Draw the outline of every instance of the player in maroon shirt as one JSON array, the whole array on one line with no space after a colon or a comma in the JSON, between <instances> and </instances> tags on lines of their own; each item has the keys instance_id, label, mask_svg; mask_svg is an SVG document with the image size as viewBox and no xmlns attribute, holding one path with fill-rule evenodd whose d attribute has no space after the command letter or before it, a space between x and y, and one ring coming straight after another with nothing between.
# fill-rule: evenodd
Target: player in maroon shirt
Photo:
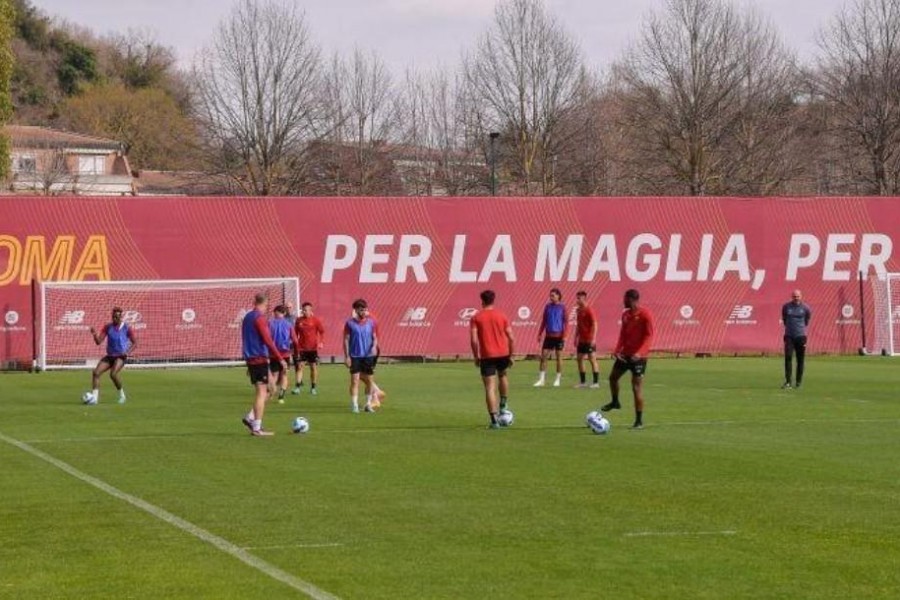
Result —
<instances>
[{"instance_id":1,"label":"player in maroon shirt","mask_svg":"<svg viewBox=\"0 0 900 600\"><path fill-rule=\"evenodd\" d=\"M643 418L644 400L642 392L642 384L654 331L653 315L646 309L639 306L640 294L636 289L629 289L624 296L625 309L622 314L620 334L614 353L615 361L609 379L612 401L601 408L601 412L621 408L619 400L619 379L629 370L632 374L632 386L635 408L635 420L632 429L643 429Z\"/></svg>"},{"instance_id":2,"label":"player in maroon shirt","mask_svg":"<svg viewBox=\"0 0 900 600\"><path fill-rule=\"evenodd\" d=\"M599 379L599 367L597 359L595 342L597 331L597 318L594 311L587 302L587 292L579 291L576 295L576 302L577 306L576 317L577 330L576 337L576 349L580 381L575 387L596 389L600 388ZM592 368L593 380L589 387L586 382L585 359L589 361Z\"/></svg>"},{"instance_id":3,"label":"player in maroon shirt","mask_svg":"<svg viewBox=\"0 0 900 600\"><path fill-rule=\"evenodd\" d=\"M309 364L310 374L311 394L316 395L318 382L319 350L323 349L325 329L322 321L313 314L313 305L309 302L304 302L301 308L301 314L295 321L294 326L297 342L294 355L296 383L292 393L296 395L301 393L303 385L303 368L305 364Z\"/></svg>"}]
</instances>

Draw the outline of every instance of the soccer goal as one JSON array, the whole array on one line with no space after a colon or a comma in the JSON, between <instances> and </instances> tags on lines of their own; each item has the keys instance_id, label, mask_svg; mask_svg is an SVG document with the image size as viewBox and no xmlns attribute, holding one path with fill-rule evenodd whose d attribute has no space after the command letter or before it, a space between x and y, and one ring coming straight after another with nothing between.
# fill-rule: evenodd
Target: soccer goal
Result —
<instances>
[{"instance_id":1,"label":"soccer goal","mask_svg":"<svg viewBox=\"0 0 900 600\"><path fill-rule=\"evenodd\" d=\"M900 356L900 311L900 273L888 273L881 276L870 278L874 307L874 336L872 348L872 353L890 356Z\"/></svg>"},{"instance_id":2,"label":"soccer goal","mask_svg":"<svg viewBox=\"0 0 900 600\"><path fill-rule=\"evenodd\" d=\"M40 370L93 368L104 353L105 347L96 347L89 331L92 326L98 330L110 321L112 307L123 309L123 321L133 329L137 342L136 352L130 358L130 366L150 368L235 365L241 362L241 321L251 307L255 294L264 293L269 297L270 309L279 304L293 303L295 307L299 305L299 278L261 278L254 279L164 280L88 282L42 282L35 287L35 328L37 332L36 368Z\"/></svg>"}]
</instances>

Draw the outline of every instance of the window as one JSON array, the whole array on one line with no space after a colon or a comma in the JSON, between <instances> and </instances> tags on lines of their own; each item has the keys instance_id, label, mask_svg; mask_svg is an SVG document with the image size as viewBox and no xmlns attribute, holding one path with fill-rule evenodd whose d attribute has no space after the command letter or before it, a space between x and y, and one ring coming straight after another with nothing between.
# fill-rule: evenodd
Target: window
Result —
<instances>
[{"instance_id":1,"label":"window","mask_svg":"<svg viewBox=\"0 0 900 600\"><path fill-rule=\"evenodd\" d=\"M96 155L92 156L78 156L78 173L82 175L101 175L105 173L105 169L106 157L101 155Z\"/></svg>"},{"instance_id":2,"label":"window","mask_svg":"<svg viewBox=\"0 0 900 600\"><path fill-rule=\"evenodd\" d=\"M21 155L14 157L13 164L13 169L15 173L34 174L36 171L36 158L32 155Z\"/></svg>"}]
</instances>

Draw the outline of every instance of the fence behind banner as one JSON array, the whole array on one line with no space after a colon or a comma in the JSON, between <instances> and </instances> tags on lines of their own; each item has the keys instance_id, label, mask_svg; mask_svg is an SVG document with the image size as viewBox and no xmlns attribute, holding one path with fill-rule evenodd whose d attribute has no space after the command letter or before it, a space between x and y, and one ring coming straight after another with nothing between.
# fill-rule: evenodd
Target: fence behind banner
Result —
<instances>
[{"instance_id":1,"label":"fence behind banner","mask_svg":"<svg viewBox=\"0 0 900 600\"><path fill-rule=\"evenodd\" d=\"M872 312L871 298L861 304L857 276L900 271L895 242L900 241L900 200L893 198L735 199L731 198L118 198L112 199L9 197L0 200L0 363L26 365L33 360L35 335L30 292L32 280L125 280L296 277L302 282L301 299L311 301L327 327L324 355L340 355L342 326L356 297L366 298L378 318L385 354L399 356L451 356L468 354L468 322L478 305L478 292L489 287L497 291L498 307L509 314L522 353L537 353L540 316L550 288L559 287L571 312L576 291L584 289L600 319L598 347L602 352L614 346L623 291L635 286L657 319L656 350L665 352L744 353L777 352L781 346L780 308L795 287L801 289L813 310L809 349L829 353L855 352L861 344L861 311ZM154 323L148 322L140 335L154 336Z\"/></svg>"}]
</instances>

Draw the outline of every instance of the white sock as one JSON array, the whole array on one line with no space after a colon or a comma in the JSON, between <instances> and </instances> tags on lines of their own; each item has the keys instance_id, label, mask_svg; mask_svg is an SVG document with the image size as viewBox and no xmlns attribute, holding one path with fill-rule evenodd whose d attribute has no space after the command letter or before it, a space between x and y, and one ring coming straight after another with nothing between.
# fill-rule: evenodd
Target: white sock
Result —
<instances>
[{"instance_id":1,"label":"white sock","mask_svg":"<svg viewBox=\"0 0 900 600\"><path fill-rule=\"evenodd\" d=\"M255 420L255 414L253 409L251 409L247 414L245 418L246 420L251 422Z\"/></svg>"},{"instance_id":2,"label":"white sock","mask_svg":"<svg viewBox=\"0 0 900 600\"><path fill-rule=\"evenodd\" d=\"M539 381L545 381L546 373L545 371L540 371L539 374Z\"/></svg>"},{"instance_id":3,"label":"white sock","mask_svg":"<svg viewBox=\"0 0 900 600\"><path fill-rule=\"evenodd\" d=\"M358 395L353 395L351 398L351 402L353 407L357 407L358 409Z\"/></svg>"},{"instance_id":4,"label":"white sock","mask_svg":"<svg viewBox=\"0 0 900 600\"><path fill-rule=\"evenodd\" d=\"M262 420L258 419L253 419L252 422L252 429L255 431L260 431L262 427Z\"/></svg>"},{"instance_id":5,"label":"white sock","mask_svg":"<svg viewBox=\"0 0 900 600\"><path fill-rule=\"evenodd\" d=\"M123 388L119 390L119 397L125 397L125 392L124 388Z\"/></svg>"},{"instance_id":6,"label":"white sock","mask_svg":"<svg viewBox=\"0 0 900 600\"><path fill-rule=\"evenodd\" d=\"M93 397L95 400L99 399L99 389L93 389L92 392Z\"/></svg>"},{"instance_id":7,"label":"white sock","mask_svg":"<svg viewBox=\"0 0 900 600\"><path fill-rule=\"evenodd\" d=\"M561 381L561 377L562 377L561 373L557 373L556 376L556 380L557 382Z\"/></svg>"},{"instance_id":8,"label":"white sock","mask_svg":"<svg viewBox=\"0 0 900 600\"><path fill-rule=\"evenodd\" d=\"M366 404L370 406L371 402L373 396L372 394L368 394L365 396L366 402Z\"/></svg>"}]
</instances>

